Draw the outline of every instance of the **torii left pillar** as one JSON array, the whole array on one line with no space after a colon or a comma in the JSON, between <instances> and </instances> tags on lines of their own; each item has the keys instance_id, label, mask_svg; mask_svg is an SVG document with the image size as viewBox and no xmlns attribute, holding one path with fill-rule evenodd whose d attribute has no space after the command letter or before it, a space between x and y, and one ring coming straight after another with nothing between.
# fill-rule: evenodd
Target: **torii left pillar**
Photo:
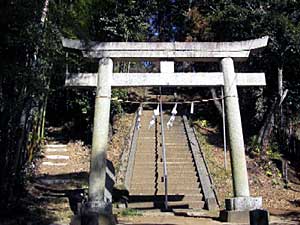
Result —
<instances>
[{"instance_id":1,"label":"torii left pillar","mask_svg":"<svg viewBox=\"0 0 300 225\"><path fill-rule=\"evenodd\" d=\"M81 225L109 225L113 224L112 213L112 207L111 202L106 202L104 193L105 191L106 169L106 153L108 145L109 123L110 112L111 90L113 67L113 61L109 58L104 58L99 61L99 68L97 80L97 86L95 104L94 120L93 129L92 148L89 181L89 187L88 202L83 207L81 211Z\"/></svg>"}]
</instances>

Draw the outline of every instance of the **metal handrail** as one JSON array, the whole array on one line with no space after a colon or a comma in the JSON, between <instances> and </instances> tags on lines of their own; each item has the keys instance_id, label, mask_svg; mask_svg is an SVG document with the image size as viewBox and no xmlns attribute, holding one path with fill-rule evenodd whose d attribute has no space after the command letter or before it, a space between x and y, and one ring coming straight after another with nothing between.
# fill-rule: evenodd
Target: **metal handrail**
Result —
<instances>
[{"instance_id":1,"label":"metal handrail","mask_svg":"<svg viewBox=\"0 0 300 225\"><path fill-rule=\"evenodd\" d=\"M166 154L165 139L164 130L163 113L162 103L162 99L160 96L160 113L161 127L162 145L162 153L164 176L165 196L165 200L164 202L166 211L168 208L168 176L167 171Z\"/></svg>"}]
</instances>

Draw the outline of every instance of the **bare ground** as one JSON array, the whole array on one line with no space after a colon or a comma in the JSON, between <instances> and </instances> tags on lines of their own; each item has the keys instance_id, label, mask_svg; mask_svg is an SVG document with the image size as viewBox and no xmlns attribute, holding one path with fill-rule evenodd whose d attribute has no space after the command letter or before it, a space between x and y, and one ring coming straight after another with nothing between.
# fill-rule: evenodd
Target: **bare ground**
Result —
<instances>
[{"instance_id":1,"label":"bare ground","mask_svg":"<svg viewBox=\"0 0 300 225\"><path fill-rule=\"evenodd\" d=\"M290 167L289 175L293 174L289 182L288 188L286 188L279 171L275 164L271 162L267 163L263 163L257 158L251 158L247 156L247 162L250 190L252 196L262 196L263 200L263 207L269 210L272 215L287 219L287 220L296 222L300 224L300 188L299 175L297 172L296 168ZM224 202L225 198L232 197L232 183L231 179L230 156L228 151L227 154L227 168L225 171L224 162L223 141L220 133L215 128L202 128L198 126L197 129L198 133L198 137L201 143L201 147L204 154L216 188L219 201L222 208L224 207Z\"/></svg>"}]
</instances>

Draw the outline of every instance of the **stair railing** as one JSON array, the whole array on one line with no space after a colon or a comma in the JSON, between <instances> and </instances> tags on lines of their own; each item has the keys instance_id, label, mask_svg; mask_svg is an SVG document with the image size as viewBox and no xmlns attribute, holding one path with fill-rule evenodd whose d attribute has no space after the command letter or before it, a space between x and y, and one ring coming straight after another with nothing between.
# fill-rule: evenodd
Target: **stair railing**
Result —
<instances>
[{"instance_id":1,"label":"stair railing","mask_svg":"<svg viewBox=\"0 0 300 225\"><path fill-rule=\"evenodd\" d=\"M165 198L164 203L166 211L168 208L168 177L167 170L166 153L165 141L164 128L163 114L162 101L162 97L160 97L160 116L161 128L162 146L162 154L163 166L164 182L165 194Z\"/></svg>"}]
</instances>

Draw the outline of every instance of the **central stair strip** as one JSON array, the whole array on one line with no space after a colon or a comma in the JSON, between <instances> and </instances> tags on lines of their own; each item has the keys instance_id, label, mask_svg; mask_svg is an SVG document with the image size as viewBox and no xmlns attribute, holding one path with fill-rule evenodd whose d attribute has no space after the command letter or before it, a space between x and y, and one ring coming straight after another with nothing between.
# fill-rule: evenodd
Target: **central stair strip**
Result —
<instances>
[{"instance_id":1,"label":"central stair strip","mask_svg":"<svg viewBox=\"0 0 300 225\"><path fill-rule=\"evenodd\" d=\"M134 162L129 190L130 194L129 203L129 208L144 209L164 209L165 194L162 147L160 120L157 119L155 126L149 129L148 128L153 112L145 110L141 118L141 127L138 134L136 145ZM206 200L203 196L198 172L201 171L196 168L193 154L184 123L183 117L177 116L172 128L168 129L164 126L165 134L166 153L168 180L168 203L169 209L203 209L205 205ZM164 113L164 121L168 120L170 116Z\"/></svg>"}]
</instances>

